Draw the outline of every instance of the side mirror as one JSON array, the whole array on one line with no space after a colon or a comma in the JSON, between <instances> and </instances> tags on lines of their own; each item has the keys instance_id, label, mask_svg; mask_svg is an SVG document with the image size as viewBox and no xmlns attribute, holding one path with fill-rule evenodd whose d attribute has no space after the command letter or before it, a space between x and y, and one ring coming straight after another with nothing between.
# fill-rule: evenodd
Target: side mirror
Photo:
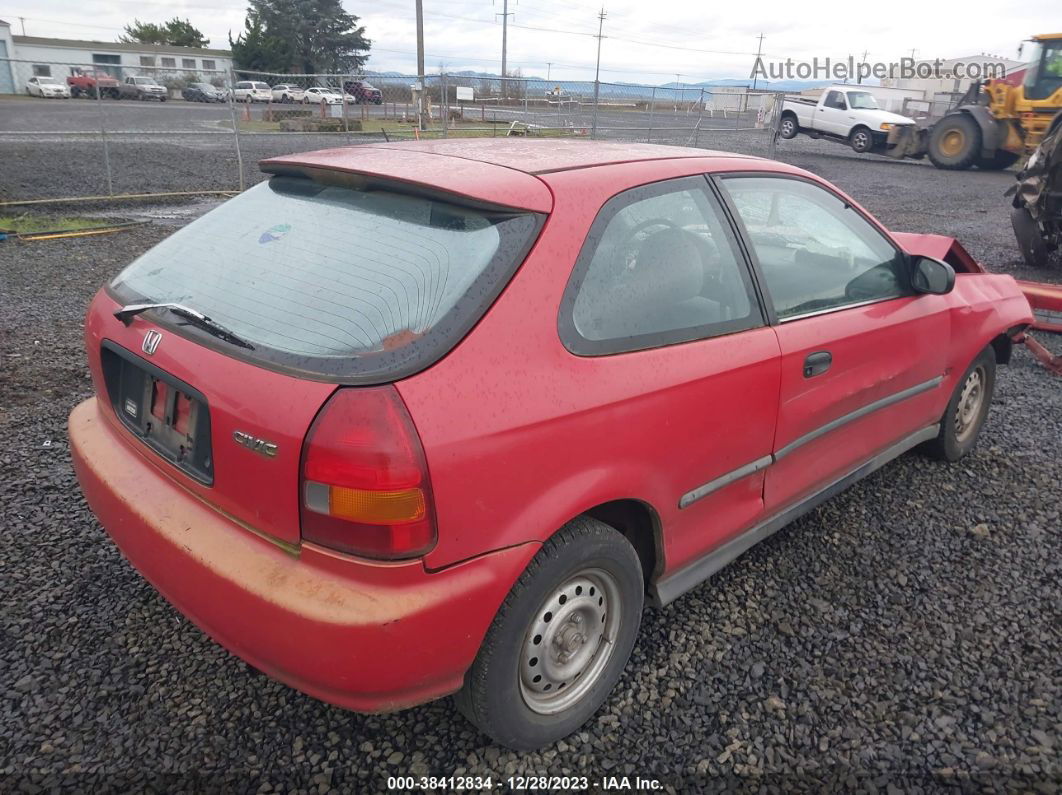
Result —
<instances>
[{"instance_id":1,"label":"side mirror","mask_svg":"<svg viewBox=\"0 0 1062 795\"><path fill-rule=\"evenodd\" d=\"M948 293L953 289L955 281L955 271L949 264L934 258L923 256L915 256L912 261L911 282L913 288L917 293L942 295Z\"/></svg>"}]
</instances>

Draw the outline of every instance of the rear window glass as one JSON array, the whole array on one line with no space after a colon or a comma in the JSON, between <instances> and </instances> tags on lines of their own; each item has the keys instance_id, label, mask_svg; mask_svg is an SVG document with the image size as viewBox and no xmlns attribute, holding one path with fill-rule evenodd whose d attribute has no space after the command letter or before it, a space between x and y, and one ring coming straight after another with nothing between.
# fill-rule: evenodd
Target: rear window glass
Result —
<instances>
[{"instance_id":1,"label":"rear window glass","mask_svg":"<svg viewBox=\"0 0 1062 795\"><path fill-rule=\"evenodd\" d=\"M524 212L503 212L463 206L441 199L376 187L349 187L292 176L275 176L194 221L137 259L114 280L111 287L120 302L179 303L206 315L254 346L253 350L239 348L186 325L174 313L152 309L152 320L181 327L182 332L227 354L257 360L281 369L353 383L389 380L423 369L449 350L481 316L524 257L540 224L540 216Z\"/></svg>"}]
</instances>

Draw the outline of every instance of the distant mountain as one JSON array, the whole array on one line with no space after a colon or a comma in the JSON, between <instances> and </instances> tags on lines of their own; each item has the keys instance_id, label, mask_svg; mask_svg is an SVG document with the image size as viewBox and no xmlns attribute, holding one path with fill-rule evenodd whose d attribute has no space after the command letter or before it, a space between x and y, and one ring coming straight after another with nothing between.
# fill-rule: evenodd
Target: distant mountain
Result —
<instances>
[{"instance_id":1,"label":"distant mountain","mask_svg":"<svg viewBox=\"0 0 1062 795\"><path fill-rule=\"evenodd\" d=\"M656 87L669 90L731 87L752 87L752 79L720 78L693 83L671 81ZM756 82L759 89L794 92L831 85L831 81L793 80L775 81L760 81ZM531 84L546 86L593 85L593 80L562 80L555 78L548 79L535 75L522 75L521 78ZM449 78L464 80L484 80L499 79L499 74L470 70L447 72ZM400 72L389 71L379 72L366 70L365 75L371 77L392 78L411 77ZM651 84L638 83L627 81L616 81L604 80L605 84L628 86L647 86ZM439 74L430 72L425 76L429 85L439 82Z\"/></svg>"}]
</instances>

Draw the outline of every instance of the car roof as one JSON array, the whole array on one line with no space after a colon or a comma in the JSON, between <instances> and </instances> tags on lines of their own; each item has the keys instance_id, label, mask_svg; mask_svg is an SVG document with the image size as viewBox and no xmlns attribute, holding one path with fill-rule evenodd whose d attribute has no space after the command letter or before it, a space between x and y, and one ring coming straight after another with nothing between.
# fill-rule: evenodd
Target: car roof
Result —
<instances>
[{"instance_id":1,"label":"car roof","mask_svg":"<svg viewBox=\"0 0 1062 795\"><path fill-rule=\"evenodd\" d=\"M698 159L698 171L735 170L736 161L763 161L760 157L683 147L651 144L554 138L538 139L501 137L369 144L270 158L259 163L262 169L270 173L301 167L374 175L454 193L488 203L543 212L552 210L552 196L549 187L537 176L576 169L665 160Z\"/></svg>"}]
</instances>

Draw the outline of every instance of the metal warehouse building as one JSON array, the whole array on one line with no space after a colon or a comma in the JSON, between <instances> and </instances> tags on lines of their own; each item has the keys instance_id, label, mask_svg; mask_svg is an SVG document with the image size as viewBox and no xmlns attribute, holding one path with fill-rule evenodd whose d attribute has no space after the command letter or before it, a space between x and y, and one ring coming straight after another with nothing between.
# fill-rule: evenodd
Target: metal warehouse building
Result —
<instances>
[{"instance_id":1,"label":"metal warehouse building","mask_svg":"<svg viewBox=\"0 0 1062 795\"><path fill-rule=\"evenodd\" d=\"M12 35L9 23L0 19L0 93L21 93L26 78L33 76L50 76L62 81L71 74L70 65L92 66L109 72L119 79L127 75L150 74L160 79L170 76L177 77L192 74L208 79L216 74L226 75L232 64L231 51L133 43L89 41Z\"/></svg>"}]
</instances>

